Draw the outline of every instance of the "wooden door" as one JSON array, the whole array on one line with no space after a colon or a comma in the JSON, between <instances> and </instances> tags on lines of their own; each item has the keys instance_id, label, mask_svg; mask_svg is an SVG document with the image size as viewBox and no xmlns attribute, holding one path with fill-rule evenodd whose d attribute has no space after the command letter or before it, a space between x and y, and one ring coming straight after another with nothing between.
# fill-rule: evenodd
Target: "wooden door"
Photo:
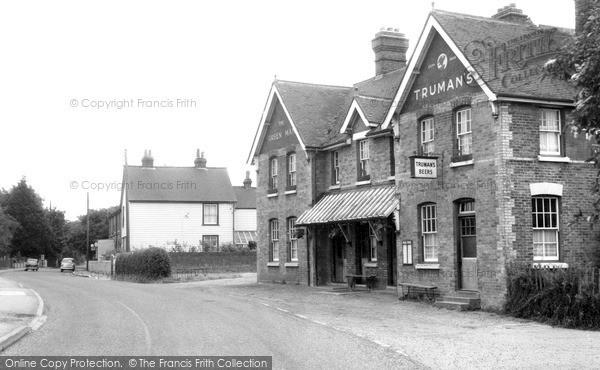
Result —
<instances>
[{"instance_id":1,"label":"wooden door","mask_svg":"<svg viewBox=\"0 0 600 370\"><path fill-rule=\"evenodd\" d=\"M461 260L461 288L465 290L478 290L477 274L477 254L476 231L476 220L474 214L473 216L463 217L459 217L459 249Z\"/></svg>"},{"instance_id":2,"label":"wooden door","mask_svg":"<svg viewBox=\"0 0 600 370\"><path fill-rule=\"evenodd\" d=\"M332 241L334 260L334 281L339 283L344 282L344 278L346 274L345 269L344 257L345 253L344 248L345 250L345 242L343 238L338 236L333 239Z\"/></svg>"}]
</instances>

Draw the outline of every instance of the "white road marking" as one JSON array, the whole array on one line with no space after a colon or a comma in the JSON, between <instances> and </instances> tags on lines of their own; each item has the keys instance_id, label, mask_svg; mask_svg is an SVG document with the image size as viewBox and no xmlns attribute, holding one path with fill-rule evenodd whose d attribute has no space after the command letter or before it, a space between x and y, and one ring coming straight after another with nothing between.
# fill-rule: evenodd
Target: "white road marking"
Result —
<instances>
[{"instance_id":1,"label":"white road marking","mask_svg":"<svg viewBox=\"0 0 600 370\"><path fill-rule=\"evenodd\" d=\"M31 322L29 326L32 330L36 331L37 330L46 322L47 318L48 317L44 315L35 319Z\"/></svg>"},{"instance_id":2,"label":"white road marking","mask_svg":"<svg viewBox=\"0 0 600 370\"><path fill-rule=\"evenodd\" d=\"M0 291L0 296L21 296L25 295L25 292L21 291Z\"/></svg>"},{"instance_id":3,"label":"white road marking","mask_svg":"<svg viewBox=\"0 0 600 370\"><path fill-rule=\"evenodd\" d=\"M38 307L36 313L36 317L29 325L29 326L33 331L37 330L46 322L47 318L47 316L43 315L44 309L44 302L40 295L35 291L32 289L29 290L35 295L39 302Z\"/></svg>"},{"instance_id":4,"label":"white road marking","mask_svg":"<svg viewBox=\"0 0 600 370\"><path fill-rule=\"evenodd\" d=\"M376 340L372 340L374 343L378 345L383 347L388 348L391 346L387 344Z\"/></svg>"},{"instance_id":5,"label":"white road marking","mask_svg":"<svg viewBox=\"0 0 600 370\"><path fill-rule=\"evenodd\" d=\"M372 343L387 349L392 349L398 354L402 356L411 359L408 355L402 351L393 348L392 345L369 338L365 335L357 333L341 328L329 325L327 323L312 319L306 316L296 313L292 314L295 316L320 325L332 328L337 331L347 333L354 336L365 339ZM278 307L272 306L262 302L258 302L265 306L274 308L278 310L286 313L290 313L289 311Z\"/></svg>"},{"instance_id":6,"label":"white road marking","mask_svg":"<svg viewBox=\"0 0 600 370\"><path fill-rule=\"evenodd\" d=\"M152 345L150 333L147 326L142 318L132 309L120 301L119 303L132 313L142 324L144 328L147 351L150 352L151 348L151 343Z\"/></svg>"}]
</instances>

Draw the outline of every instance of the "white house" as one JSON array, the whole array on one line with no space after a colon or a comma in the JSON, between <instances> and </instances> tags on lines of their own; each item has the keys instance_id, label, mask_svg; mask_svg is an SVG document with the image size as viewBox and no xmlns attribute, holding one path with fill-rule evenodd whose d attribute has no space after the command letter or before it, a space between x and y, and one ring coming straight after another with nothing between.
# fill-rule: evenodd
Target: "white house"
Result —
<instances>
[{"instance_id":1,"label":"white house","mask_svg":"<svg viewBox=\"0 0 600 370\"><path fill-rule=\"evenodd\" d=\"M249 171L247 171L245 180L243 182L243 186L234 186L234 191L236 195L237 202L234 211L234 241L236 245L247 246L249 241L256 241L257 233L257 222L256 199L256 188L251 186L252 182Z\"/></svg>"},{"instance_id":2,"label":"white house","mask_svg":"<svg viewBox=\"0 0 600 370\"><path fill-rule=\"evenodd\" d=\"M151 151L145 151L141 166L124 165L123 182L121 197L121 235L123 248L127 251L153 246L164 247L176 241L180 244L197 247L208 244L215 246L234 242L234 210L237 199L226 168L206 167L206 158L198 151L193 167L155 167ZM244 216L239 216L245 228L251 228L252 222L247 220L243 222ZM252 230L256 231L256 219Z\"/></svg>"}]
</instances>

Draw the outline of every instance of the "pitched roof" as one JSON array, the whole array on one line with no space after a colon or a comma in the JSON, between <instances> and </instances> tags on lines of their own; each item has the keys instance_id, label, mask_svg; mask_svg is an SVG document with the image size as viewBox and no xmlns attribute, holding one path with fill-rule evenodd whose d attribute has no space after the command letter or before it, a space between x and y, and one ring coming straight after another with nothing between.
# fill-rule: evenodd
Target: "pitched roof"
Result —
<instances>
[{"instance_id":1,"label":"pitched roof","mask_svg":"<svg viewBox=\"0 0 600 370\"><path fill-rule=\"evenodd\" d=\"M381 124L385 118L385 116L390 108L394 96L398 89L406 68L402 68L392 72L372 78L354 85L357 95L356 99L368 120L372 123Z\"/></svg>"},{"instance_id":2,"label":"pitched roof","mask_svg":"<svg viewBox=\"0 0 600 370\"><path fill-rule=\"evenodd\" d=\"M181 202L223 202L232 203L236 202L236 197L226 168L219 168L209 167L205 169L190 167L153 167L147 168L140 166L125 166L125 184L128 195L129 201Z\"/></svg>"},{"instance_id":3,"label":"pitched roof","mask_svg":"<svg viewBox=\"0 0 600 370\"><path fill-rule=\"evenodd\" d=\"M340 106L338 117L331 132L327 137L323 144L332 144L338 142L347 138L347 135L340 133L343 124L347 115L354 113L350 111L352 103L355 100L370 123L382 124L393 102L393 99L398 89L407 68L402 68L383 75L380 75L358 83L354 85L352 90L348 92L345 103Z\"/></svg>"},{"instance_id":4,"label":"pitched roof","mask_svg":"<svg viewBox=\"0 0 600 370\"><path fill-rule=\"evenodd\" d=\"M235 207L237 209L256 209L256 188L254 187L247 188L243 186L235 186L233 187L237 200Z\"/></svg>"},{"instance_id":5,"label":"pitched roof","mask_svg":"<svg viewBox=\"0 0 600 370\"><path fill-rule=\"evenodd\" d=\"M298 132L306 146L311 146L316 147L321 146L323 142L323 138L327 136L335 123L339 118L339 107L345 103L348 94L351 89L350 87L330 86L287 81L276 80L274 84L282 99L284 104L288 111Z\"/></svg>"},{"instance_id":6,"label":"pitched roof","mask_svg":"<svg viewBox=\"0 0 600 370\"><path fill-rule=\"evenodd\" d=\"M522 45L528 40L540 39L540 35L544 32L552 32L552 48L558 49L573 36L573 31L561 28L555 28L548 26L538 26L530 24L519 24L491 18L434 10L431 14L438 22L493 92L498 95L514 95L532 98L547 99L572 100L575 95L575 89L570 82L543 77L541 67L553 55L545 53L537 57L527 59L527 64L520 67L512 66L498 77L491 71L490 54L485 52L491 46L506 47L510 49L518 45ZM537 48L543 48L542 43L538 43ZM483 54L477 53L483 50Z\"/></svg>"}]
</instances>

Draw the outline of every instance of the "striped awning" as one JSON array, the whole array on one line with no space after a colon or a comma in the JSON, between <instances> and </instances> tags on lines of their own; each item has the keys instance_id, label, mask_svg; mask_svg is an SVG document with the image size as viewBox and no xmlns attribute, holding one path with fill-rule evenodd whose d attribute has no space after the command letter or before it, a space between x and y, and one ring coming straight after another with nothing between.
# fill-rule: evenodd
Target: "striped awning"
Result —
<instances>
[{"instance_id":1,"label":"striped awning","mask_svg":"<svg viewBox=\"0 0 600 370\"><path fill-rule=\"evenodd\" d=\"M299 226L304 225L332 223L346 221L375 219L388 217L396 208L398 204L398 200L395 195L395 186L385 186L353 191L325 195L320 201L310 209L306 211L297 219L296 224Z\"/></svg>"},{"instance_id":2,"label":"striped awning","mask_svg":"<svg viewBox=\"0 0 600 370\"><path fill-rule=\"evenodd\" d=\"M246 245L250 241L256 241L257 232L255 231L235 231L234 234L234 238L235 244L241 244Z\"/></svg>"}]
</instances>

